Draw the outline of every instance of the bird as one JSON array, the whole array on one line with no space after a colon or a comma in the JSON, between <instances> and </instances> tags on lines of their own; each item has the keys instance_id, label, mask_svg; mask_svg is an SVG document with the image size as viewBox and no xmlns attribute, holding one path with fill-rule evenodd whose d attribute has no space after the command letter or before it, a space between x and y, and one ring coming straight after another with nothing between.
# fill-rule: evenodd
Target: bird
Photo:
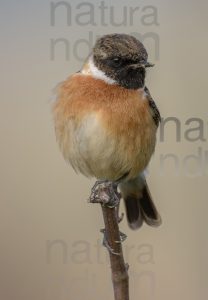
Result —
<instances>
[{"instance_id":1,"label":"bird","mask_svg":"<svg viewBox=\"0 0 208 300\"><path fill-rule=\"evenodd\" d=\"M112 182L117 184L125 205L128 224L131 229L139 229L145 221L148 226L158 227L161 223L161 218L151 196L145 176L145 171L155 150L157 129L161 120L160 113L145 83L146 69L155 66L148 61L148 54L142 42L130 34L113 33L101 36L97 39L91 52L87 57L79 71L71 75L56 87L56 98L52 110L57 142L65 160L70 163L74 170L78 173L101 180Z\"/></svg>"}]
</instances>

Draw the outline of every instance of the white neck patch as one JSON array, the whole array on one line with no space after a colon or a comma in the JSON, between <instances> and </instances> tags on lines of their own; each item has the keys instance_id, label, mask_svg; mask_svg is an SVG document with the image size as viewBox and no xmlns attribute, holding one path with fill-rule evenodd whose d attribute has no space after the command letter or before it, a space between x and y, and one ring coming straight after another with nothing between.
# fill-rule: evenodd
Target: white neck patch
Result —
<instances>
[{"instance_id":1,"label":"white neck patch","mask_svg":"<svg viewBox=\"0 0 208 300\"><path fill-rule=\"evenodd\" d=\"M85 71L86 70L82 70L82 74L86 75L90 75L96 79L99 79L104 81L109 84L116 84L116 81L110 78L102 71L98 69L95 65L92 57L90 57L88 62L89 70Z\"/></svg>"}]
</instances>

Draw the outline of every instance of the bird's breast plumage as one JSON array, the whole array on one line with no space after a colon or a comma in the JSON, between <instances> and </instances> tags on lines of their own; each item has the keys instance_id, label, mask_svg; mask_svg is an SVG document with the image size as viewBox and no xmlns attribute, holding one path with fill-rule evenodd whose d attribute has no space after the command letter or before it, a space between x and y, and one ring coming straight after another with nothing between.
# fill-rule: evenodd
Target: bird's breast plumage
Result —
<instances>
[{"instance_id":1,"label":"bird's breast plumage","mask_svg":"<svg viewBox=\"0 0 208 300\"><path fill-rule=\"evenodd\" d=\"M93 176L97 178L103 178L115 180L129 172L128 178L133 178L147 166L155 147L156 135L157 128L151 114L151 109L146 98L145 90L129 90L114 84L108 84L101 80L96 79L90 76L77 73L59 85L57 92L57 99L54 105L53 110L57 140L65 159L70 162L74 169L82 173L87 176Z\"/></svg>"}]
</instances>

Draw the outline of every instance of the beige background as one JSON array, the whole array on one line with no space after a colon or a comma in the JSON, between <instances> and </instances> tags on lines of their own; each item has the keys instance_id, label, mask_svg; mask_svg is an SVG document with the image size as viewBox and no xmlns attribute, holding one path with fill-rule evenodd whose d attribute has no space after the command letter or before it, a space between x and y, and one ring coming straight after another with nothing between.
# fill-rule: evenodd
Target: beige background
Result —
<instances>
[{"instance_id":1,"label":"beige background","mask_svg":"<svg viewBox=\"0 0 208 300\"><path fill-rule=\"evenodd\" d=\"M122 231L129 235L124 247L126 259L130 265L131 300L168 299L205 300L208 296L208 290L207 185L208 165L207 124L208 112L207 95L207 56L208 50L207 31L208 21L206 0L193 1L121 1L105 2L107 6L112 5L116 9L118 22L122 5L129 7L153 5L158 9L158 25L141 25L142 10L131 26L102 26L99 21L99 11L95 1L88 1L94 5L98 26L81 26L75 22L70 26L66 25L64 12L58 12L55 27L50 26L50 1L11 1L1 1L1 28L0 119L1 149L0 164L1 168L0 211L0 300L36 300L113 299L108 265L106 265L106 250L100 246L101 238L99 230L103 225L99 206L86 204L93 181L77 175L63 160L56 144L50 110L50 96L52 88L60 81L80 68L82 63L71 54L69 60L65 60L63 47L57 50L55 61L50 60L50 38L67 38L72 48L76 40L87 37L90 30L94 36L111 32L155 32L159 35L160 43L159 58L155 58L152 42L145 41L152 62L157 64L148 76L147 83L160 108L163 117L177 117L181 124L182 141L176 142L174 124L169 123L165 128L165 142L158 138L158 145L150 169L149 184L163 218L163 226L156 230L145 226L138 232L133 232L128 229L124 220L121 226ZM202 119L204 123L204 141L191 142L184 138L184 131L197 124L185 125L186 120L194 117ZM161 172L160 156L170 153L176 155L179 162L179 172L175 174L175 167L171 159L165 162L164 170ZM189 161L188 174L183 165L183 159L191 154L197 154L199 146L202 151L202 162ZM73 21L76 12L75 6L82 2L68 1L73 7ZM88 54L87 48L83 46L79 51L84 56Z\"/></svg>"}]
</instances>

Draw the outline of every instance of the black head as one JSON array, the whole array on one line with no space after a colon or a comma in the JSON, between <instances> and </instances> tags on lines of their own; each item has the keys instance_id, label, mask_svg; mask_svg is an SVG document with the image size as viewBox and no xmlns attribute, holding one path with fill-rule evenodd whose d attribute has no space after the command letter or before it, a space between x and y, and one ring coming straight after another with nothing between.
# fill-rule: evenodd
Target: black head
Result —
<instances>
[{"instance_id":1,"label":"black head","mask_svg":"<svg viewBox=\"0 0 208 300\"><path fill-rule=\"evenodd\" d=\"M93 49L93 58L95 66L100 70L104 72L106 76L114 80L123 87L130 89L136 89L143 88L145 83L145 76L146 72L145 68L153 66L153 65L147 62L148 55L146 50L141 42L134 37L126 34L110 34L102 37L98 39Z\"/></svg>"}]
</instances>

